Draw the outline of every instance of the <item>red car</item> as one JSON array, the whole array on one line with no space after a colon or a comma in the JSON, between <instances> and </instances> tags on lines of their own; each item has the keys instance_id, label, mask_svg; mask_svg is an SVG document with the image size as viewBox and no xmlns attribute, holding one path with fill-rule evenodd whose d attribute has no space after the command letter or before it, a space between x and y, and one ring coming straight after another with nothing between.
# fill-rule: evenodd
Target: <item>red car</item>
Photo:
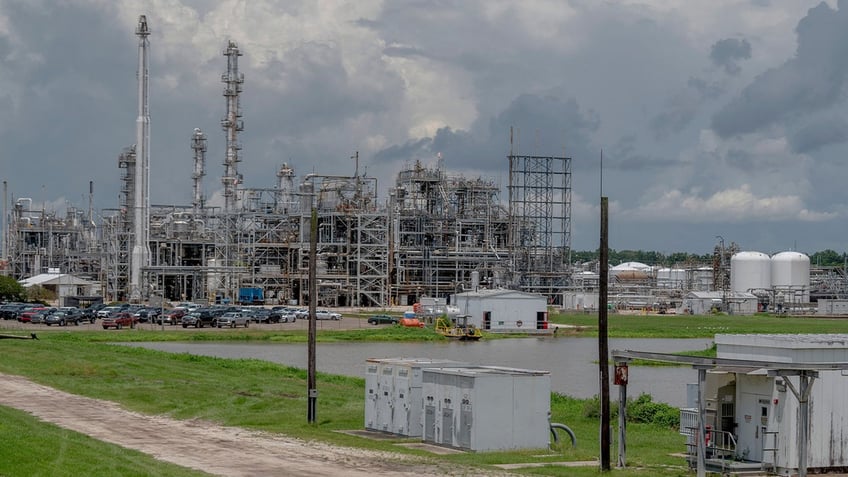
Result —
<instances>
[{"instance_id":1,"label":"red car","mask_svg":"<svg viewBox=\"0 0 848 477\"><path fill-rule=\"evenodd\" d=\"M32 307L27 309L26 309L18 315L18 322L31 322L34 315L50 310L46 307Z\"/></svg>"},{"instance_id":2,"label":"red car","mask_svg":"<svg viewBox=\"0 0 848 477\"><path fill-rule=\"evenodd\" d=\"M132 327L138 322L138 318L127 312L118 312L102 319L102 326L104 330L111 328L120 329L125 326Z\"/></svg>"}]
</instances>

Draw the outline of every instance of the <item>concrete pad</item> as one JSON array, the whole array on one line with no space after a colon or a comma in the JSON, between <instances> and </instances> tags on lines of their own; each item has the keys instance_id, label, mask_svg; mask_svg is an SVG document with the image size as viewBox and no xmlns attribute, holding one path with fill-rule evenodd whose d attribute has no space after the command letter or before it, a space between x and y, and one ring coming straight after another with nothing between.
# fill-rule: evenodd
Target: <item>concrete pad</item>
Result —
<instances>
[{"instance_id":1,"label":"concrete pad","mask_svg":"<svg viewBox=\"0 0 848 477\"><path fill-rule=\"evenodd\" d=\"M465 452L461 450L439 446L427 443L419 442L412 443L399 443L395 445L405 447L410 449L423 450L434 454L441 455L460 454Z\"/></svg>"}]
</instances>

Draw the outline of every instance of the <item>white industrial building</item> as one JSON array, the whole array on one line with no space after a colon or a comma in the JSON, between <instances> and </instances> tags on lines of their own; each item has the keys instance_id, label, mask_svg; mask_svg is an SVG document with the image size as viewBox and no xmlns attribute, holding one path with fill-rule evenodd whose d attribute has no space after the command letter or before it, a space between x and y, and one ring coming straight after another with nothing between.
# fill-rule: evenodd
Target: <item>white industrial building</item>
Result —
<instances>
[{"instance_id":1,"label":"white industrial building","mask_svg":"<svg viewBox=\"0 0 848 477\"><path fill-rule=\"evenodd\" d=\"M817 300L817 314L826 316L839 315L848 315L848 300L844 299L825 299L821 298Z\"/></svg>"},{"instance_id":2,"label":"white industrial building","mask_svg":"<svg viewBox=\"0 0 848 477\"><path fill-rule=\"evenodd\" d=\"M686 294L678 310L678 314L706 315L711 313L713 309L722 310L726 310L729 314L742 315L754 315L758 310L758 297L751 293L741 292L705 291L693 291Z\"/></svg>"},{"instance_id":3,"label":"white industrial building","mask_svg":"<svg viewBox=\"0 0 848 477\"><path fill-rule=\"evenodd\" d=\"M25 288L29 288L33 286L40 286L52 292L56 295L59 306L71 306L67 299L70 297L81 296L92 296L100 293L100 286L98 283L83 279L70 274L60 273L56 270L51 269L48 273L39 274L20 281L18 282Z\"/></svg>"},{"instance_id":4,"label":"white industrial building","mask_svg":"<svg viewBox=\"0 0 848 477\"><path fill-rule=\"evenodd\" d=\"M548 328L548 321L547 300L543 295L505 289L480 289L473 291L459 293L451 296L451 303L458 307L460 314L469 316L468 323L485 330L496 331L520 331L543 330Z\"/></svg>"},{"instance_id":5,"label":"white industrial building","mask_svg":"<svg viewBox=\"0 0 848 477\"><path fill-rule=\"evenodd\" d=\"M423 419L424 442L477 451L494 451L548 448L550 436L550 372L487 366L464 367L424 368L423 373L423 384L422 391L424 412Z\"/></svg>"},{"instance_id":6,"label":"white industrial building","mask_svg":"<svg viewBox=\"0 0 848 477\"><path fill-rule=\"evenodd\" d=\"M791 475L797 473L799 466L799 426L802 419L799 401L792 393L805 389L797 375L776 376L763 369L746 371L739 371L711 379L708 372L706 396L708 401L716 399L714 429L732 432L736 437L736 457L745 460L761 462L781 475ZM848 467L848 409L845 405L845 397L848 393L848 378L844 371L823 369L808 373L809 381L809 415L805 418L809 424L808 444L806 450L807 470L817 473ZM848 363L848 335L716 335L717 358L773 362L777 366L791 367L791 363ZM719 399L721 388L727 390L725 398ZM723 423L731 423L733 427L727 428Z\"/></svg>"},{"instance_id":7,"label":"white industrial building","mask_svg":"<svg viewBox=\"0 0 848 477\"><path fill-rule=\"evenodd\" d=\"M848 334L774 334L770 335L715 335L717 356L713 358L633 351L612 351L612 357L618 368L634 358L691 365L698 370L698 383L687 385L688 406L681 409L681 433L687 435L687 458L700 476L710 471L724 475L740 472L766 472L786 476L839 472L848 467L848 411L844 399L848 392ZM626 442L626 435L620 435L621 442Z\"/></svg>"},{"instance_id":8,"label":"white industrial building","mask_svg":"<svg viewBox=\"0 0 848 477\"><path fill-rule=\"evenodd\" d=\"M365 429L390 433L411 437L422 437L422 414L423 410L421 389L423 368L431 367L468 366L468 364L449 360L424 358L374 358L366 360L365 386Z\"/></svg>"}]
</instances>

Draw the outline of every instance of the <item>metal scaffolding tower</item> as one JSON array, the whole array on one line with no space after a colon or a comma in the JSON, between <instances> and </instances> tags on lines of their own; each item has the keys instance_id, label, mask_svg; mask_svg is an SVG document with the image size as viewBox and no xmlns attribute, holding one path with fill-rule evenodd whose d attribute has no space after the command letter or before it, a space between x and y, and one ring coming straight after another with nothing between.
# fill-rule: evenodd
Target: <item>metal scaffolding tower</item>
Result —
<instances>
[{"instance_id":1,"label":"metal scaffolding tower","mask_svg":"<svg viewBox=\"0 0 848 477\"><path fill-rule=\"evenodd\" d=\"M509 207L511 220L510 241L513 259L513 270L521 279L521 288L526 291L541 293L550 296L556 296L555 291L564 285L565 276L564 272L570 261L571 231L571 159L566 157L509 155Z\"/></svg>"}]
</instances>

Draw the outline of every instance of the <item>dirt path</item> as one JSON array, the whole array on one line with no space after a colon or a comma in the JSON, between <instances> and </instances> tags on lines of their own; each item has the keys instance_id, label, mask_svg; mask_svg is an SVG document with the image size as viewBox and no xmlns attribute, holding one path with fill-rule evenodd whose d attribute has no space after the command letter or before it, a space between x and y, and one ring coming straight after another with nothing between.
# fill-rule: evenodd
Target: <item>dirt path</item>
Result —
<instances>
[{"instance_id":1,"label":"dirt path","mask_svg":"<svg viewBox=\"0 0 848 477\"><path fill-rule=\"evenodd\" d=\"M146 453L164 461L218 475L234 476L414 476L475 475L476 471L432 464L413 456L334 446L198 421L180 421L161 416L148 416L126 410L114 403L75 395L37 384L25 378L0 373L0 404L25 411L47 422L88 435L94 438Z\"/></svg>"}]
</instances>

